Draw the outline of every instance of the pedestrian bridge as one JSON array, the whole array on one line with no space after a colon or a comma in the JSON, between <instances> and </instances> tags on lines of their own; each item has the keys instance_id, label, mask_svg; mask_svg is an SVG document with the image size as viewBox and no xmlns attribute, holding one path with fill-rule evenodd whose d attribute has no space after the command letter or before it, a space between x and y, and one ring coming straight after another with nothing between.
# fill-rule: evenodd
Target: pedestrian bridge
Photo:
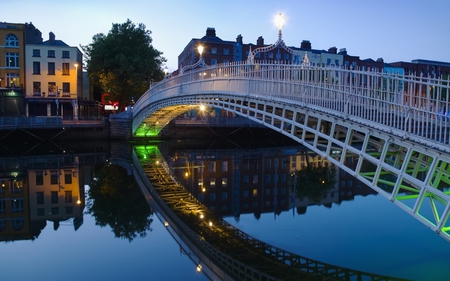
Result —
<instances>
[{"instance_id":1,"label":"pedestrian bridge","mask_svg":"<svg viewBox=\"0 0 450 281\"><path fill-rule=\"evenodd\" d=\"M289 137L322 156L362 181L450 242L450 224L448 220L450 212L450 148L449 144L450 120L449 81L444 79L323 66L297 65L292 64L243 62L198 68L164 80L152 86L125 115L132 119L132 134L134 138L155 136L174 118L190 110L203 106L220 109L247 118Z\"/></svg>"}]
</instances>

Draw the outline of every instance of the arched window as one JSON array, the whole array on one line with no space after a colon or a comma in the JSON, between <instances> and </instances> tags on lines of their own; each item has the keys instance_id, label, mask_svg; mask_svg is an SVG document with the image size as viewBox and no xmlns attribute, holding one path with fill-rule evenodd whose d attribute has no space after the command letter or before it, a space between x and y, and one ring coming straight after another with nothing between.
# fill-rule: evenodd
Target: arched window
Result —
<instances>
[{"instance_id":1,"label":"arched window","mask_svg":"<svg viewBox=\"0 0 450 281\"><path fill-rule=\"evenodd\" d=\"M19 45L19 41L17 36L13 34L7 34L5 38L5 46L16 47L20 46Z\"/></svg>"},{"instance_id":2,"label":"arched window","mask_svg":"<svg viewBox=\"0 0 450 281\"><path fill-rule=\"evenodd\" d=\"M25 222L24 218L12 218L11 221L12 226L14 230L18 231L22 229L24 227L25 223Z\"/></svg>"}]
</instances>

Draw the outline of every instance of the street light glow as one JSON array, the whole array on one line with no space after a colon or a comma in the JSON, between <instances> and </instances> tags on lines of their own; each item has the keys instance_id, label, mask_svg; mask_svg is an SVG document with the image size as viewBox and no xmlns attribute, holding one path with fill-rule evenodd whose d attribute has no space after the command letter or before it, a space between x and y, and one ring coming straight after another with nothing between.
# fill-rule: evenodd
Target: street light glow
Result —
<instances>
[{"instance_id":1,"label":"street light glow","mask_svg":"<svg viewBox=\"0 0 450 281\"><path fill-rule=\"evenodd\" d=\"M197 48L200 56L202 56L202 51L203 53L204 47L201 45L199 45Z\"/></svg>"},{"instance_id":2,"label":"street light glow","mask_svg":"<svg viewBox=\"0 0 450 281\"><path fill-rule=\"evenodd\" d=\"M280 12L275 18L275 23L278 29L281 30L282 30L283 27L286 20L286 19Z\"/></svg>"}]
</instances>

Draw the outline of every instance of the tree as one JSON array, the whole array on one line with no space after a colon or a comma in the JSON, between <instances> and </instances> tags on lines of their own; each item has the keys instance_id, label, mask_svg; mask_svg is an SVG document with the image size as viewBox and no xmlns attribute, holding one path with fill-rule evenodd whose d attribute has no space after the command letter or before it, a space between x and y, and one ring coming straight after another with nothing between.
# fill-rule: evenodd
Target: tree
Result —
<instances>
[{"instance_id":1,"label":"tree","mask_svg":"<svg viewBox=\"0 0 450 281\"><path fill-rule=\"evenodd\" d=\"M336 183L336 170L334 166L329 164L329 162L325 162L323 161L318 163L314 166L307 161L307 166L295 172L296 174L291 185L291 189L296 191L296 197L305 197L309 198L312 202L316 203L320 203L324 195L326 195L328 191L332 189ZM295 179L297 181L294 183Z\"/></svg>"},{"instance_id":2,"label":"tree","mask_svg":"<svg viewBox=\"0 0 450 281\"><path fill-rule=\"evenodd\" d=\"M92 215L96 219L96 224L102 227L110 226L115 237L127 239L129 242L138 237L145 237L148 231L151 231L152 213L149 205L143 196L139 187L133 177L127 174L126 170L120 166L114 165L108 163L103 166L99 172L96 179L92 182L88 192L89 198L87 205L87 213Z\"/></svg>"},{"instance_id":3,"label":"tree","mask_svg":"<svg viewBox=\"0 0 450 281\"><path fill-rule=\"evenodd\" d=\"M93 85L99 85L104 92L108 93L111 100L119 102L122 106L130 104L133 100L137 100L143 93L148 90L151 81L158 81L164 79L164 74L161 66L166 60L162 55L163 53L155 49L152 45L151 31L147 30L144 24L140 23L137 26L128 19L124 24L113 24L111 29L107 35L100 33L93 36L93 42L87 45L81 47L86 57L86 67L90 80Z\"/></svg>"}]
</instances>

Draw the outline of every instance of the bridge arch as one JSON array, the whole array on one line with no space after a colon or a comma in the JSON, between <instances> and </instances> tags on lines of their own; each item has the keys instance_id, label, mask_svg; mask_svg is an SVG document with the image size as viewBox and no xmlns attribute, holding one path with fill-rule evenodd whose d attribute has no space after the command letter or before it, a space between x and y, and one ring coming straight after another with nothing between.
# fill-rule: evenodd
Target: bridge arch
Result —
<instances>
[{"instance_id":1,"label":"bridge arch","mask_svg":"<svg viewBox=\"0 0 450 281\"><path fill-rule=\"evenodd\" d=\"M441 112L439 108L450 108L449 100L432 99L429 79L383 74L357 70L277 64L236 64L197 70L163 81L146 92L133 109L132 130L134 134L142 130L158 132L172 119L180 114L201 104L223 109L247 118L290 137L330 161L377 191L449 241L450 225L448 220L450 211L450 155L449 143L450 124L446 113ZM433 87L441 87L440 91L449 91L448 81L433 81ZM424 100L420 100L424 91L428 97Z\"/></svg>"}]
</instances>

